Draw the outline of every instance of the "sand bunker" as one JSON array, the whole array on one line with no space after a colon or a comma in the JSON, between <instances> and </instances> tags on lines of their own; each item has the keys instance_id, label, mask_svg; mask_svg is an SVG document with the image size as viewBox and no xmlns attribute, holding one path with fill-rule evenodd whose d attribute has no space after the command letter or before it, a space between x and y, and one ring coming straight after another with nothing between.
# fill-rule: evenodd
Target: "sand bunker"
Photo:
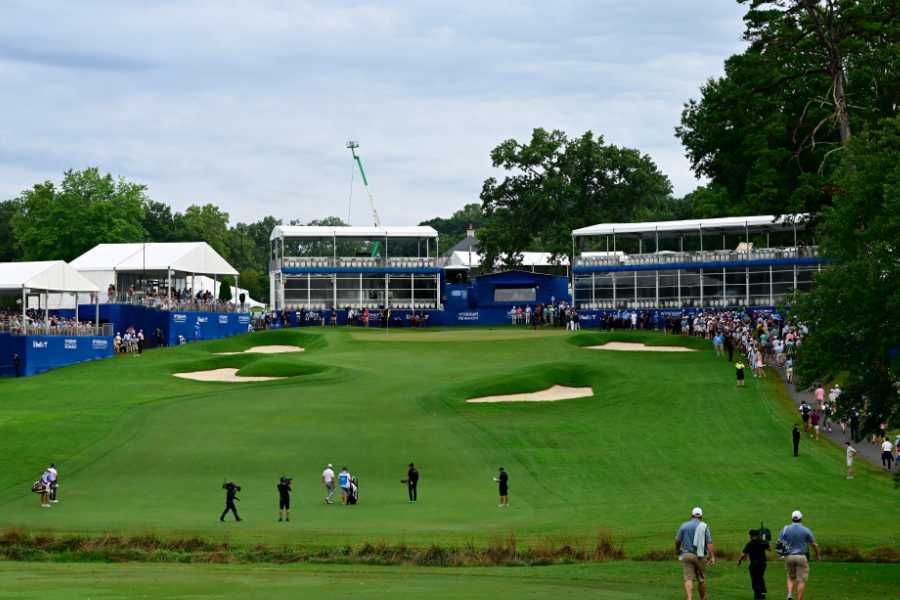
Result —
<instances>
[{"instance_id":1,"label":"sand bunker","mask_svg":"<svg viewBox=\"0 0 900 600\"><path fill-rule=\"evenodd\" d=\"M229 352L215 353L218 355L233 355L245 353L251 353L274 354L282 353L303 352L305 349L301 347L286 345L263 345L261 346L255 346L241 352Z\"/></svg>"},{"instance_id":2,"label":"sand bunker","mask_svg":"<svg viewBox=\"0 0 900 600\"><path fill-rule=\"evenodd\" d=\"M622 342L609 342L602 345L586 346L587 349L600 350L625 351L662 352L692 352L696 350L680 346L649 346L642 343Z\"/></svg>"},{"instance_id":3,"label":"sand bunker","mask_svg":"<svg viewBox=\"0 0 900 600\"><path fill-rule=\"evenodd\" d=\"M492 396L468 399L467 403L488 403L511 402L550 402L571 399L581 398L593 396L593 391L591 387L571 387L555 385L550 388L537 392L506 395Z\"/></svg>"},{"instance_id":4,"label":"sand bunker","mask_svg":"<svg viewBox=\"0 0 900 600\"><path fill-rule=\"evenodd\" d=\"M221 368L212 370L191 372L175 373L175 377L197 381L227 382L232 383L255 382L285 379L285 377L253 376L237 376L238 369L234 368Z\"/></svg>"}]
</instances>

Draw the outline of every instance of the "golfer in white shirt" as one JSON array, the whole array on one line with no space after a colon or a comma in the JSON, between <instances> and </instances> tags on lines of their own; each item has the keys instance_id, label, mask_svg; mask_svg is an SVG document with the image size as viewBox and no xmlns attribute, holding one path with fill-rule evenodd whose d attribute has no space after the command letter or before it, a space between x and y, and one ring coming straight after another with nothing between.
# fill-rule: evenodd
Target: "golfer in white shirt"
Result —
<instances>
[{"instance_id":1,"label":"golfer in white shirt","mask_svg":"<svg viewBox=\"0 0 900 600\"><path fill-rule=\"evenodd\" d=\"M325 504L333 504L333 502L335 491L335 475L332 464L328 464L322 474L323 485L325 486L326 491Z\"/></svg>"}]
</instances>

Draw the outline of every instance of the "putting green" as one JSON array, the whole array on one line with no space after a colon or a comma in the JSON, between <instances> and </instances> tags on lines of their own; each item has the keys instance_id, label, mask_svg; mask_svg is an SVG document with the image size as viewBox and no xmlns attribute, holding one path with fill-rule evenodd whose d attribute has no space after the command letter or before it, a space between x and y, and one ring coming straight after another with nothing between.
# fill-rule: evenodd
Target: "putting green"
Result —
<instances>
[{"instance_id":1,"label":"putting green","mask_svg":"<svg viewBox=\"0 0 900 600\"><path fill-rule=\"evenodd\" d=\"M69 367L29 379L0 381L0 446L5 468L0 471L0 527L78 534L153 533L163 536L198 535L240 543L333 545L369 541L439 544L484 543L513 534L523 543L570 539L590 543L598 530L607 529L623 541L629 554L669 548L676 529L694 505L703 506L719 548L738 550L749 528L763 522L776 530L799 508L823 545L900 545L897 493L887 475L863 464L854 482L845 480L841 449L804 438L799 459L790 456L790 427L795 416L776 379L749 380L746 389L735 390L733 369L703 342L646 334L597 335L509 328L389 332L384 338L408 343L382 343L382 333L311 328L260 333ZM318 476L326 463L347 467L360 478L361 504L356 507L325 506ZM548 403L466 404L465 398L536 391L556 385L593 387L596 397ZM237 367L242 375L289 377L278 381L238 384L185 381L171 376L174 372ZM654 344L685 343L705 351L680 353L600 352L581 349L612 340ZM51 460L60 466L60 504L42 510L29 486ZM241 523L218 523L224 477L241 483ZM292 522L278 523L275 486L280 475L293 476L296 489ZM306 352L276 355L214 355L275 343L305 347ZM402 479L408 462L415 461L421 473L418 505L408 505ZM498 510L494 477L501 464L510 472L511 508Z\"/></svg>"}]
</instances>

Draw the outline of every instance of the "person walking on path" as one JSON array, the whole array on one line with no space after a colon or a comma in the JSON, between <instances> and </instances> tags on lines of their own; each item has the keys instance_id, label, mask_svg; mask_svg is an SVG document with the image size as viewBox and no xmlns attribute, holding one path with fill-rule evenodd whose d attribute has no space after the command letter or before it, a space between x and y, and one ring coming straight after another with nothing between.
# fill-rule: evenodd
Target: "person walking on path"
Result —
<instances>
[{"instance_id":1,"label":"person walking on path","mask_svg":"<svg viewBox=\"0 0 900 600\"><path fill-rule=\"evenodd\" d=\"M855 443L859 442L861 438L860 431L860 414L857 408L852 408L850 415L850 432L851 441Z\"/></svg>"},{"instance_id":2,"label":"person walking on path","mask_svg":"<svg viewBox=\"0 0 900 600\"><path fill-rule=\"evenodd\" d=\"M821 418L817 408L813 410L810 416L810 420L811 428L813 433L810 434L810 438L814 436L816 440L820 440L820 424Z\"/></svg>"},{"instance_id":3,"label":"person walking on path","mask_svg":"<svg viewBox=\"0 0 900 600\"><path fill-rule=\"evenodd\" d=\"M345 465L341 470L338 476L338 484L341 489L341 501L342 505L347 505L351 490L352 482L352 477Z\"/></svg>"},{"instance_id":4,"label":"person walking on path","mask_svg":"<svg viewBox=\"0 0 900 600\"><path fill-rule=\"evenodd\" d=\"M292 479L282 476L277 486L277 490L279 495L279 522L286 521L290 522L290 496L292 489Z\"/></svg>"},{"instance_id":5,"label":"person walking on path","mask_svg":"<svg viewBox=\"0 0 900 600\"><path fill-rule=\"evenodd\" d=\"M419 478L419 474L413 463L409 463L407 475L406 479L402 480L402 483L406 483L408 487L408 501L413 504L417 502L417 485Z\"/></svg>"},{"instance_id":6,"label":"person walking on path","mask_svg":"<svg viewBox=\"0 0 900 600\"><path fill-rule=\"evenodd\" d=\"M892 467L893 457L893 445L888 439L884 439L881 445L881 449L882 465L887 471L891 471Z\"/></svg>"},{"instance_id":7,"label":"person walking on path","mask_svg":"<svg viewBox=\"0 0 900 600\"><path fill-rule=\"evenodd\" d=\"M784 527L780 533L779 541L785 551L785 566L787 574L787 600L803 600L809 573L809 547L812 546L815 550L817 559L820 559L820 550L811 530L802 524L803 514L796 509L791 516L792 523Z\"/></svg>"},{"instance_id":8,"label":"person walking on path","mask_svg":"<svg viewBox=\"0 0 900 600\"><path fill-rule=\"evenodd\" d=\"M804 399L800 405L798 409L801 415L802 420L804 425L804 432L810 432L810 419L811 407Z\"/></svg>"},{"instance_id":9,"label":"person walking on path","mask_svg":"<svg viewBox=\"0 0 900 600\"><path fill-rule=\"evenodd\" d=\"M799 429L799 425L795 424L792 430L792 435L793 453L794 457L798 456L799 445L801 437L801 433Z\"/></svg>"},{"instance_id":10,"label":"person walking on path","mask_svg":"<svg viewBox=\"0 0 900 600\"><path fill-rule=\"evenodd\" d=\"M724 348L727 353L727 359L729 363L733 362L734 345L731 333L726 331L724 338Z\"/></svg>"},{"instance_id":11,"label":"person walking on path","mask_svg":"<svg viewBox=\"0 0 900 600\"><path fill-rule=\"evenodd\" d=\"M849 442L845 442L846 450L847 480L851 480L854 479L854 473L853 464L855 455L858 453L856 449Z\"/></svg>"},{"instance_id":12,"label":"person walking on path","mask_svg":"<svg viewBox=\"0 0 900 600\"><path fill-rule=\"evenodd\" d=\"M502 508L509 506L509 500L508 481L509 479L508 474L502 466L499 469L498 477L494 478L494 481L498 483L500 502L501 503L497 506Z\"/></svg>"},{"instance_id":13,"label":"person walking on path","mask_svg":"<svg viewBox=\"0 0 900 600\"><path fill-rule=\"evenodd\" d=\"M751 580L751 585L754 595L754 600L762 600L766 598L767 590L765 580L765 573L767 566L767 557L766 553L770 548L769 543L760 539L760 532L752 528L749 532L750 539L744 547L736 565L740 567L743 561L749 558L749 572Z\"/></svg>"},{"instance_id":14,"label":"person walking on path","mask_svg":"<svg viewBox=\"0 0 900 600\"><path fill-rule=\"evenodd\" d=\"M335 475L332 464L328 464L324 470L323 469L322 478L323 484L326 490L326 496L324 500L326 504L333 504L335 492Z\"/></svg>"},{"instance_id":15,"label":"person walking on path","mask_svg":"<svg viewBox=\"0 0 900 600\"><path fill-rule=\"evenodd\" d=\"M682 564L685 591L687 600L693 600L693 581L697 581L700 600L705 600L707 589L705 580L706 556L709 555L709 565L715 565L715 554L709 527L703 520L703 513L701 507L694 507L691 513L691 519L681 525L675 537L675 549Z\"/></svg>"},{"instance_id":16,"label":"person walking on path","mask_svg":"<svg viewBox=\"0 0 900 600\"><path fill-rule=\"evenodd\" d=\"M223 489L226 489L226 503L225 508L220 517L220 522L225 522L225 517L230 510L233 514L235 519L238 523L242 520L239 516L236 507L235 502L240 500L236 495L237 492L241 490L240 486L231 481L227 481L222 485Z\"/></svg>"}]
</instances>

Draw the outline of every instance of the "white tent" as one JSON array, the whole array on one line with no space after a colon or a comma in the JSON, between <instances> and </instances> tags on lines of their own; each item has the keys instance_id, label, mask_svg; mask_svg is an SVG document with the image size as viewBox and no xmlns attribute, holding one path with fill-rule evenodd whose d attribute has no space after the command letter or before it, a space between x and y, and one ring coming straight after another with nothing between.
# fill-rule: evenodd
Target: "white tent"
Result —
<instances>
[{"instance_id":1,"label":"white tent","mask_svg":"<svg viewBox=\"0 0 900 600\"><path fill-rule=\"evenodd\" d=\"M176 242L174 243L140 243L100 244L72 261L71 265L100 288L104 290L117 283L116 273L136 273L153 272L165 274L170 278L175 272L192 275L237 276L239 272L233 267L206 242Z\"/></svg>"},{"instance_id":2,"label":"white tent","mask_svg":"<svg viewBox=\"0 0 900 600\"><path fill-rule=\"evenodd\" d=\"M558 256L554 262L552 253L544 252L536 252L526 251L518 254L518 264L527 268L566 266L569 264L568 257L564 256ZM455 250L448 256L445 268L474 268L480 266L482 262L482 257L480 253L476 251L470 252L463 250ZM504 264L499 256L494 267L500 267Z\"/></svg>"},{"instance_id":3,"label":"white tent","mask_svg":"<svg viewBox=\"0 0 900 600\"><path fill-rule=\"evenodd\" d=\"M39 303L46 312L52 304L57 304L52 308L57 308L60 303L60 298L67 298L73 306L77 304L79 294L90 294L95 304L99 301L99 287L63 261L39 261L37 262L18 262L0 263L0 291L21 293L23 318L28 305L28 297L43 294L43 301Z\"/></svg>"}]
</instances>

